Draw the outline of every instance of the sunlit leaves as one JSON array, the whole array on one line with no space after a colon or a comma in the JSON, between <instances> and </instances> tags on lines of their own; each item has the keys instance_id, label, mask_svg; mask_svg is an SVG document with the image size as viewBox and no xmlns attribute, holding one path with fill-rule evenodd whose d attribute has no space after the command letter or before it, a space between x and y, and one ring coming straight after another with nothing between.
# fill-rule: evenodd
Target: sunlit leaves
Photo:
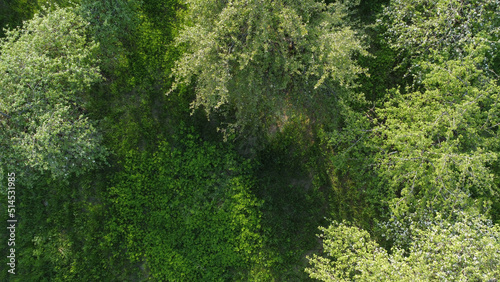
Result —
<instances>
[{"instance_id":1,"label":"sunlit leaves","mask_svg":"<svg viewBox=\"0 0 500 282\"><path fill-rule=\"evenodd\" d=\"M376 156L378 163L377 171L386 182L386 186L393 196L393 212L401 216L409 212L423 215L425 210L437 210L448 212L463 208L465 203L475 199L490 200L498 196L498 188L495 183L495 172L490 167L498 158L498 126L500 121L499 92L498 78L488 67L492 62L492 52L499 44L491 40L498 37L498 6L493 5L493 1L472 1L467 3L459 1L415 1L410 4L393 0L385 15L390 17L390 35L396 48L406 49L419 56L412 59L415 70L415 87L399 90L394 89L389 92L387 104L377 110L379 125L376 129L379 133L375 139L380 152ZM461 33L463 28L469 33Z\"/></svg>"},{"instance_id":2,"label":"sunlit leaves","mask_svg":"<svg viewBox=\"0 0 500 282\"><path fill-rule=\"evenodd\" d=\"M413 1L404 1L398 0L392 1L384 13L388 20L388 28L389 40L395 48L408 50L413 56L426 56L438 50L449 59L464 57L464 46L486 42L497 45L500 34L499 18L500 4L497 0L484 0L462 1L457 0L447 1L427 1L423 0Z\"/></svg>"},{"instance_id":3,"label":"sunlit leaves","mask_svg":"<svg viewBox=\"0 0 500 282\"><path fill-rule=\"evenodd\" d=\"M29 185L35 175L26 173L31 169L42 173L49 172L53 178L65 178L72 173L78 174L95 168L106 155L106 151L99 145L100 137L92 122L85 117L85 110L84 96L92 84L100 80L100 76L95 55L97 45L86 37L87 24L83 20L68 9L59 9L44 16L38 15L21 29L8 31L6 40L1 44L0 67L0 111L6 114L1 118L2 128L1 138L2 146L2 165L21 175L20 179Z\"/></svg>"},{"instance_id":4,"label":"sunlit leaves","mask_svg":"<svg viewBox=\"0 0 500 282\"><path fill-rule=\"evenodd\" d=\"M325 281L441 281L445 280L454 281L486 281L497 278L500 273L497 266L500 262L500 230L498 225L493 225L483 217L477 214L469 214L458 212L454 221L448 221L437 214L433 222L429 222L425 228L417 228L414 224L411 229L411 244L407 251L394 247L390 254L370 238L369 232L341 223L335 223L326 228L321 228L324 251L322 256L315 255L309 259L312 266L306 269L310 277Z\"/></svg>"},{"instance_id":5,"label":"sunlit leaves","mask_svg":"<svg viewBox=\"0 0 500 282\"><path fill-rule=\"evenodd\" d=\"M203 108L209 116L214 112L226 115L234 114L235 120L230 121L229 129L241 131L263 128L275 123L295 107L320 112L319 107L331 108L332 100L341 99L342 93L335 93L334 88L352 86L354 77L363 71L352 59L353 55L365 52L355 32L345 24L346 7L340 4L327 5L313 1L233 1L226 3L215 1L186 1L189 5L188 23L177 39L178 44L186 47L186 52L178 61L174 70L176 85L196 82L196 98L191 108Z\"/></svg>"},{"instance_id":6,"label":"sunlit leaves","mask_svg":"<svg viewBox=\"0 0 500 282\"><path fill-rule=\"evenodd\" d=\"M201 141L189 131L176 146L163 142L154 154L131 152L124 163L124 171L118 174L114 186L110 188L113 206L116 211L113 221L118 223L117 229L113 231L127 239L125 245L128 251L129 257L133 262L144 260L150 270L149 277L160 280L210 280L229 279L245 275L254 267L260 267L264 261L260 254L262 245L259 207L262 203L252 193L251 188L254 182L248 171L251 167L250 163L239 158L230 150Z\"/></svg>"}]
</instances>

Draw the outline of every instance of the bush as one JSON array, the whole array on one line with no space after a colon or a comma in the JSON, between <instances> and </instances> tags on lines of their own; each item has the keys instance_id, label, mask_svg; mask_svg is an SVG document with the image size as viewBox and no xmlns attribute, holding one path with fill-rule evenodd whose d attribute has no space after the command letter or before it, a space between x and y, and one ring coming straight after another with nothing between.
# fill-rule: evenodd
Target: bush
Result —
<instances>
[{"instance_id":1,"label":"bush","mask_svg":"<svg viewBox=\"0 0 500 282\"><path fill-rule=\"evenodd\" d=\"M261 245L259 201L252 195L253 180L248 173L252 164L237 157L230 149L204 142L188 131L184 138L180 138L176 146L166 142L162 142L155 154L130 152L124 164L124 170L118 174L114 185L110 190L116 216L113 221L116 233L110 235L124 240L131 262L144 263L144 275L163 281L181 280L200 281L222 280L242 276L260 263L259 254Z\"/></svg>"}]
</instances>

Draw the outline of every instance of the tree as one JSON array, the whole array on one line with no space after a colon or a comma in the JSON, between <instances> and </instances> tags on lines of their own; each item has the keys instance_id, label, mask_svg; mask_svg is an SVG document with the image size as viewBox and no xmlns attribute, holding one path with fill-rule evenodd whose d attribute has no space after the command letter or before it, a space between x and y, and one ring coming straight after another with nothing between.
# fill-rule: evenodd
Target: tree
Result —
<instances>
[{"instance_id":1,"label":"tree","mask_svg":"<svg viewBox=\"0 0 500 282\"><path fill-rule=\"evenodd\" d=\"M495 182L495 175L490 166L498 159L498 129L500 109L498 102L498 95L500 88L495 80L490 78L481 70L477 68L477 63L483 60L485 55L481 48L473 48L470 54L461 60L446 61L439 64L425 63L424 69L428 71L424 77L423 84L424 90L402 94L395 89L392 93L392 98L386 103L384 108L378 109L379 119L384 121L377 129L380 133L378 141L380 150L376 156L379 165L377 169L394 195L400 194L401 198L395 200L403 210L424 208L425 209L452 210L461 206L467 197L480 198L487 200L497 195L498 191Z\"/></svg>"},{"instance_id":2,"label":"tree","mask_svg":"<svg viewBox=\"0 0 500 282\"><path fill-rule=\"evenodd\" d=\"M477 1L415 1L411 2L393 1L386 11L388 29L394 48L408 53L412 64L413 86L405 89L392 89L384 106L377 109L377 125L373 131L378 133L374 139L377 149L375 157L377 164L376 170L382 178L385 186L392 198L392 212L400 218L411 215L420 217L434 210L449 214L457 210L465 210L476 203L498 201L498 174L494 169L500 151L498 140L499 134L500 114L498 77L494 70L497 53L500 15L498 6L487 0Z\"/></svg>"},{"instance_id":3,"label":"tree","mask_svg":"<svg viewBox=\"0 0 500 282\"><path fill-rule=\"evenodd\" d=\"M1 43L0 68L0 110L2 114L0 121L2 128L0 139L2 146L1 165L5 170L17 172L18 179L28 185L32 185L36 178L34 172L47 173L54 178L64 179L73 173L77 175L95 168L107 155L106 149L100 145L101 137L93 122L86 117L85 96L91 85L101 80L97 65L96 52L98 45L86 37L87 24L69 8L55 10L45 15L38 14L22 28L8 31L5 40Z\"/></svg>"},{"instance_id":4,"label":"tree","mask_svg":"<svg viewBox=\"0 0 500 282\"><path fill-rule=\"evenodd\" d=\"M177 62L173 71L176 78L174 89L180 84L196 83L196 97L190 106L194 109L203 108L209 117L219 114L228 117L226 126L221 127L225 132L254 133L273 124L283 124L294 111L306 111L314 119L333 111L347 101L356 99L343 90L353 85L354 77L363 71L352 59L355 54L366 53L355 31L351 30L345 21L349 6L355 1L342 1L348 4L335 3L328 5L311 0L303 1L194 1L186 1L189 7L186 17L186 26L177 39L177 45L185 47L185 53Z\"/></svg>"},{"instance_id":5,"label":"tree","mask_svg":"<svg viewBox=\"0 0 500 282\"><path fill-rule=\"evenodd\" d=\"M409 235L412 222L420 224L420 228L425 228L425 223L434 220L435 211L439 211L443 217L450 220L455 212L466 212L478 208L487 213L496 213L489 207L499 201L499 178L498 169L500 109L498 104L499 90L497 71L498 49L498 27L499 19L498 6L491 1L392 1L386 10L382 23L388 31L386 35L395 53L405 57L402 61L411 67L405 73L413 76L409 86L395 87L387 92L386 96L373 111L366 112L373 127L363 126L363 119L357 118L347 123L345 134L330 136L329 140L338 154L334 157L338 168L347 170L362 192L374 206L382 206L378 217L401 224L397 228L390 222L383 223L381 230L377 228L370 229L382 245L381 233L390 238L385 243L407 250L413 241Z\"/></svg>"},{"instance_id":6,"label":"tree","mask_svg":"<svg viewBox=\"0 0 500 282\"><path fill-rule=\"evenodd\" d=\"M499 277L500 271L497 266L500 262L500 228L476 213L472 214L458 212L454 221L445 220L438 212L433 222L427 222L427 226L422 229L413 224L410 248L406 251L399 248L393 248L390 254L371 239L369 233L364 230L341 223L334 223L327 228L320 228L323 232L319 237L323 240L324 256L314 255L308 258L312 266L306 269L310 277L325 281L439 281L445 280L456 281L487 281Z\"/></svg>"},{"instance_id":7,"label":"tree","mask_svg":"<svg viewBox=\"0 0 500 282\"><path fill-rule=\"evenodd\" d=\"M433 57L438 54L446 60L460 59L468 55L467 46L482 44L492 47L488 52L489 65L483 66L492 70L494 57L498 58L498 52L495 51L500 37L500 8L495 0L483 0L461 1L457 0L447 1L428 1L422 0L410 1L392 0L384 12L384 19L383 24L387 29L387 37L392 47L399 51L401 55L412 63L409 72L417 76L420 70L420 61L434 61Z\"/></svg>"}]
</instances>

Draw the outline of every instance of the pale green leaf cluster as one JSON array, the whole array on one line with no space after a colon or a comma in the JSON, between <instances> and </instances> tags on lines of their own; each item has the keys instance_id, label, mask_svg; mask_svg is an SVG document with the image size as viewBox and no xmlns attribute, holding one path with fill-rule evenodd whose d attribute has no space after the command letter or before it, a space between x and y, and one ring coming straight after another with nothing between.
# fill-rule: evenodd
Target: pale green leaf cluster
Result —
<instances>
[{"instance_id":1,"label":"pale green leaf cluster","mask_svg":"<svg viewBox=\"0 0 500 282\"><path fill-rule=\"evenodd\" d=\"M310 277L323 281L470 281L487 281L498 278L500 274L498 266L500 262L500 228L479 215L462 213L456 221L446 221L438 214L432 224L423 229L416 228L411 231L414 235L408 251L394 247L390 254L369 237L369 233L359 228L349 226L344 223L334 223L327 228L320 228L323 232L320 236L324 245L323 255L308 258L312 266L306 269Z\"/></svg>"},{"instance_id":2,"label":"pale green leaf cluster","mask_svg":"<svg viewBox=\"0 0 500 282\"><path fill-rule=\"evenodd\" d=\"M498 125L500 121L500 108L498 104L500 88L495 80L489 78L476 68L473 54L460 61L450 61L440 64L425 64L428 71L423 81L426 90L402 94L397 91L392 92L393 97L382 109L377 110L384 122L380 129L382 133L380 143L381 150L377 156L380 163L378 171L387 181L388 185L394 192L401 191L401 195L406 203L416 200L421 201L423 206L433 209L446 207L451 208L456 207L456 198L463 193L483 197L494 195L498 192L494 184L494 177L489 165L498 158Z\"/></svg>"},{"instance_id":3,"label":"pale green leaf cluster","mask_svg":"<svg viewBox=\"0 0 500 282\"><path fill-rule=\"evenodd\" d=\"M229 124L230 129L242 130L263 127L274 124L285 116L287 112L294 108L311 109L331 106L332 100L349 99L338 88L352 86L356 75L364 71L353 61L353 54L366 53L356 33L345 24L347 9L345 5L338 3L328 5L311 0L303 1L238 1L187 1L189 8L187 23L177 39L177 44L185 47L186 51L178 61L173 71L176 81L174 88L181 84L196 83L196 97L191 106L205 109L209 117L214 112L229 116L234 115L235 121Z\"/></svg>"},{"instance_id":4,"label":"pale green leaf cluster","mask_svg":"<svg viewBox=\"0 0 500 282\"><path fill-rule=\"evenodd\" d=\"M498 6L494 6L492 1L472 1L467 3L459 1L416 1L404 4L400 1L393 1L391 8L386 11L393 21L393 37L401 41L393 47L406 48L421 57L414 59L412 66L417 68L416 87L405 89L404 93L398 89L391 90L384 106L377 109L379 124L376 129L379 135L375 138L379 151L375 158L378 163L377 172L384 178L388 189L396 198L393 202L393 212L401 215L407 212L430 210L449 211L459 208L471 197L486 199L499 195L491 165L498 159L500 114L498 76L490 69L499 43L490 41L498 37ZM463 33L459 30L471 28L471 31Z\"/></svg>"},{"instance_id":5,"label":"pale green leaf cluster","mask_svg":"<svg viewBox=\"0 0 500 282\"><path fill-rule=\"evenodd\" d=\"M0 85L1 137L2 148L1 165L23 176L18 178L28 184L34 180L33 171L48 173L54 178L64 178L73 173L79 174L94 168L103 160L107 153L99 143L101 138L93 124L85 115L86 111L84 97L91 85L101 79L97 65L96 52L98 45L86 38L87 23L69 9L59 9L44 15L36 15L33 20L26 22L23 28L9 31L1 45L0 66Z\"/></svg>"},{"instance_id":6,"label":"pale green leaf cluster","mask_svg":"<svg viewBox=\"0 0 500 282\"><path fill-rule=\"evenodd\" d=\"M486 42L497 45L500 34L499 20L500 4L499 0L474 0L470 1L450 0L429 1L423 0L412 1L396 0L389 4L384 12L387 18L388 36L389 41L393 47L405 50L418 57L426 56L437 50L449 58L459 58L464 57L463 48L471 43Z\"/></svg>"}]
</instances>

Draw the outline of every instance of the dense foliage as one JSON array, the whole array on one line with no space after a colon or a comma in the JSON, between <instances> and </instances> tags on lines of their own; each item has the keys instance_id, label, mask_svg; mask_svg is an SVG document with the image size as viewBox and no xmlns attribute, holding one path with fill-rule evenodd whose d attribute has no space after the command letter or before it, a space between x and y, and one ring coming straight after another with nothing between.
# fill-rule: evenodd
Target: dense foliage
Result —
<instances>
[{"instance_id":1,"label":"dense foliage","mask_svg":"<svg viewBox=\"0 0 500 282\"><path fill-rule=\"evenodd\" d=\"M202 107L210 118L212 112L232 115L227 122L231 132L243 133L249 130L256 135L256 129L286 122L286 116L292 114L295 109L302 111L307 110L313 116L330 111L346 100L352 98L338 87L350 87L354 79L362 70L351 57L356 54L365 52L356 34L346 22L347 5L337 3L328 5L309 0L307 1L231 1L230 3L206 1L188 1L189 11L187 18L188 25L182 31L177 39L178 44L185 46L186 51L177 62L173 73L177 79L176 84L196 82L196 97L191 106L195 108Z\"/></svg>"},{"instance_id":2,"label":"dense foliage","mask_svg":"<svg viewBox=\"0 0 500 282\"><path fill-rule=\"evenodd\" d=\"M43 17L38 15L21 29L9 31L1 46L2 50L0 61L0 105L2 128L1 142L4 152L1 157L1 166L9 171L16 170L20 180L30 187L35 179L34 172L49 172L54 179L66 178L71 173L79 174L95 168L106 156L106 149L100 146L101 137L93 122L86 117L85 95L92 84L98 82L101 78L95 54L97 46L95 42L87 38L87 22L68 9L60 9Z\"/></svg>"},{"instance_id":3,"label":"dense foliage","mask_svg":"<svg viewBox=\"0 0 500 282\"><path fill-rule=\"evenodd\" d=\"M12 233L2 226L0 281L458 281L496 281L500 276L500 142L500 84L500 3L496 0L269 1L121 0L13 0L0 3L0 66L0 220L5 223L15 205L16 231L16 275L6 271Z\"/></svg>"},{"instance_id":4,"label":"dense foliage","mask_svg":"<svg viewBox=\"0 0 500 282\"><path fill-rule=\"evenodd\" d=\"M480 1L471 3L440 1L424 13L418 13L428 4L424 1L416 1L411 5L404 5L397 1L384 13L390 19L387 33L399 36L398 42L393 41L392 45L399 50L407 50L412 61L409 72L414 76L413 85L403 89L391 89L385 104L377 109L377 125L374 129L379 133L375 139L378 149L375 161L379 163L377 170L393 195L401 195L392 201L392 212L400 219L408 216L417 221L436 210L448 215L474 207L484 207L498 200L498 190L495 172L500 149L498 141L500 115L498 77L492 67L497 59L498 37L499 7L490 1ZM409 20L411 13L419 14Z\"/></svg>"},{"instance_id":5,"label":"dense foliage","mask_svg":"<svg viewBox=\"0 0 500 282\"><path fill-rule=\"evenodd\" d=\"M393 248L390 253L371 239L368 232L342 223L335 223L327 228L321 228L323 234L319 237L324 240L324 251L327 257L317 256L310 258L313 267L305 269L314 278L324 281L372 281L376 279L387 281L434 281L438 280L467 281L490 281L499 277L500 249L498 226L494 226L479 215L472 215L461 214L452 222L445 220L438 214L435 218L435 222L429 223L428 228L422 229L416 228L412 229L411 244L408 250Z\"/></svg>"},{"instance_id":6,"label":"dense foliage","mask_svg":"<svg viewBox=\"0 0 500 282\"><path fill-rule=\"evenodd\" d=\"M149 270L149 275L156 280L168 281L177 279L195 281L210 281L240 277L241 279L250 275L264 263L261 258L263 252L262 247L259 201L251 192L255 181L251 176L251 164L247 161L242 161L230 148L212 145L202 141L188 132L180 141L178 147L162 142L154 154L131 152L125 160L124 169L116 177L114 186L110 188L110 195L116 220L111 223L116 230L109 236L121 236L131 262L146 262Z\"/></svg>"}]
</instances>

